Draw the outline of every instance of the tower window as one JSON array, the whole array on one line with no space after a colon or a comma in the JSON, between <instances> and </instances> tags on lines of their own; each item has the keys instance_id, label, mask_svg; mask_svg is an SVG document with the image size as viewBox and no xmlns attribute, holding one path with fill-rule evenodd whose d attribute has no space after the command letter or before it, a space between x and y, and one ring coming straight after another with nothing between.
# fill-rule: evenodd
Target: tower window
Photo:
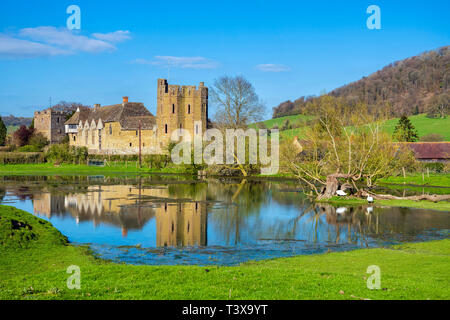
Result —
<instances>
[{"instance_id":1,"label":"tower window","mask_svg":"<svg viewBox=\"0 0 450 320\"><path fill-rule=\"evenodd\" d=\"M181 130L182 128L182 124L180 122L179 127Z\"/></svg>"},{"instance_id":2,"label":"tower window","mask_svg":"<svg viewBox=\"0 0 450 320\"><path fill-rule=\"evenodd\" d=\"M136 130L136 136L138 136L138 130Z\"/></svg>"},{"instance_id":3,"label":"tower window","mask_svg":"<svg viewBox=\"0 0 450 320\"><path fill-rule=\"evenodd\" d=\"M132 143L130 141L129 146L132 147Z\"/></svg>"},{"instance_id":4,"label":"tower window","mask_svg":"<svg viewBox=\"0 0 450 320\"><path fill-rule=\"evenodd\" d=\"M112 127L110 123L109 128L109 134L112 135Z\"/></svg>"},{"instance_id":5,"label":"tower window","mask_svg":"<svg viewBox=\"0 0 450 320\"><path fill-rule=\"evenodd\" d=\"M189 103L188 108L188 114L192 113L191 112L191 107Z\"/></svg>"},{"instance_id":6,"label":"tower window","mask_svg":"<svg viewBox=\"0 0 450 320\"><path fill-rule=\"evenodd\" d=\"M172 113L175 113L175 104L173 104L172 107Z\"/></svg>"},{"instance_id":7,"label":"tower window","mask_svg":"<svg viewBox=\"0 0 450 320\"><path fill-rule=\"evenodd\" d=\"M76 137L77 136L73 135L73 141L76 141Z\"/></svg>"},{"instance_id":8,"label":"tower window","mask_svg":"<svg viewBox=\"0 0 450 320\"><path fill-rule=\"evenodd\" d=\"M166 123L165 125L165 132L167 135L168 131L168 127Z\"/></svg>"}]
</instances>

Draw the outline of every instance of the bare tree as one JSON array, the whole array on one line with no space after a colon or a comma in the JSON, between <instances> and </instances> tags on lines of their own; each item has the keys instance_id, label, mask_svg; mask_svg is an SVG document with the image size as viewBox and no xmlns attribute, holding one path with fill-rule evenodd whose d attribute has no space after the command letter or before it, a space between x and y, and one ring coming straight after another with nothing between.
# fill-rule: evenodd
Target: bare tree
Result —
<instances>
[{"instance_id":1,"label":"bare tree","mask_svg":"<svg viewBox=\"0 0 450 320\"><path fill-rule=\"evenodd\" d=\"M254 88L251 83L242 76L237 76L233 77L223 76L215 81L210 93L213 104L216 106L216 112L214 118L218 125L228 128L242 128L253 122L261 121L265 111L265 107L256 93Z\"/></svg>"}]
</instances>

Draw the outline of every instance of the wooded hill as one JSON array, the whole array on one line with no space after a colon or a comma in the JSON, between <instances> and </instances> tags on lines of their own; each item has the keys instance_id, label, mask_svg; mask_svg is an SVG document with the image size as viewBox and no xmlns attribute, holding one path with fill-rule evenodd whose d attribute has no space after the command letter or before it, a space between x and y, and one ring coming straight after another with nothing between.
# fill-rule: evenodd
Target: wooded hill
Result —
<instances>
[{"instance_id":1,"label":"wooded hill","mask_svg":"<svg viewBox=\"0 0 450 320\"><path fill-rule=\"evenodd\" d=\"M29 126L31 123L33 118L29 117L16 117L12 115L8 116L2 116L2 119L5 125L5 126L10 127L8 126L15 127L19 127L22 125Z\"/></svg>"},{"instance_id":2,"label":"wooded hill","mask_svg":"<svg viewBox=\"0 0 450 320\"><path fill-rule=\"evenodd\" d=\"M362 101L372 110L390 105L392 116L408 115L425 113L439 104L445 103L447 113L450 97L450 45L432 51L426 52L416 56L395 62L372 74L357 81L333 90L328 94L337 97L343 97L351 106ZM318 97L301 97L293 102L288 100L273 109L273 118L303 113L308 103Z\"/></svg>"}]
</instances>

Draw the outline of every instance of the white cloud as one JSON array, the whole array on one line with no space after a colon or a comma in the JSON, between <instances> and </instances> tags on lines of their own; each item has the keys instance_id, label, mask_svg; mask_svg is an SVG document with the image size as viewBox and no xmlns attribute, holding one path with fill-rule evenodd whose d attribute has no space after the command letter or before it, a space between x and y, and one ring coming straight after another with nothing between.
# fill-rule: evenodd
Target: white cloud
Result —
<instances>
[{"instance_id":1,"label":"white cloud","mask_svg":"<svg viewBox=\"0 0 450 320\"><path fill-rule=\"evenodd\" d=\"M175 67L187 69L214 69L218 67L219 63L210 59L202 57L187 57L165 56L155 56L153 60L141 59L136 59L132 61L132 63L152 65L159 66L166 66L170 64L171 67Z\"/></svg>"},{"instance_id":2,"label":"white cloud","mask_svg":"<svg viewBox=\"0 0 450 320\"><path fill-rule=\"evenodd\" d=\"M39 27L21 29L15 37L0 34L0 56L15 57L25 57L48 56L67 54L75 54L80 52L95 53L114 50L117 48L111 43L123 41L130 38L129 31L118 31L106 34L94 34L90 36L81 35L79 31L62 28L58 28L50 26L41 26Z\"/></svg>"},{"instance_id":3,"label":"white cloud","mask_svg":"<svg viewBox=\"0 0 450 320\"><path fill-rule=\"evenodd\" d=\"M284 72L292 70L290 68L290 67L284 65L278 64L260 64L256 66L256 69L261 71L264 72Z\"/></svg>"},{"instance_id":4,"label":"white cloud","mask_svg":"<svg viewBox=\"0 0 450 320\"><path fill-rule=\"evenodd\" d=\"M4 56L7 57L25 57L48 56L52 56L56 55L69 54L69 51L51 46L39 43L26 40L16 39L8 36L0 35L0 57Z\"/></svg>"},{"instance_id":5,"label":"white cloud","mask_svg":"<svg viewBox=\"0 0 450 320\"><path fill-rule=\"evenodd\" d=\"M101 34L103 33L93 33L92 35L93 37L101 40L110 42L114 43L121 42L132 38L129 31L125 31L119 30L118 31L107 33Z\"/></svg>"}]
</instances>

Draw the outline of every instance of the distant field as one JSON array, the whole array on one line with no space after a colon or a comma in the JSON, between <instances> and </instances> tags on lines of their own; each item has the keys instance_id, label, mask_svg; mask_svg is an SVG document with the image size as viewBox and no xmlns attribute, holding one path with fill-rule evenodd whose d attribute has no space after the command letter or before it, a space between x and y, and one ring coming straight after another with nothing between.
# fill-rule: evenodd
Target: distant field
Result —
<instances>
[{"instance_id":1,"label":"distant field","mask_svg":"<svg viewBox=\"0 0 450 320\"><path fill-rule=\"evenodd\" d=\"M272 129L274 126L278 126L278 129L282 127L286 120L289 120L290 124L293 125L299 126L298 128L288 129L289 130L280 131L280 138L292 138L295 136L302 137L304 134L306 126L306 121L314 118L313 116L303 115L292 115L290 116L286 116L278 118L271 119L261 122L265 124L268 129ZM256 127L256 125L252 125L252 127Z\"/></svg>"},{"instance_id":2,"label":"distant field","mask_svg":"<svg viewBox=\"0 0 450 320\"><path fill-rule=\"evenodd\" d=\"M11 133L15 131L20 127L16 126L7 126L7 133Z\"/></svg>"},{"instance_id":3,"label":"distant field","mask_svg":"<svg viewBox=\"0 0 450 320\"><path fill-rule=\"evenodd\" d=\"M425 114L419 114L421 115L410 116L409 118L413 125L417 130L419 137L421 137L431 133L439 134L443 136L445 141L450 141L450 117L443 119L439 119L427 118ZM288 118L291 124L298 123L302 124L300 128L291 129L280 132L280 138L292 138L297 135L300 138L304 137L306 129L305 121L314 118L311 116L297 115L282 117L263 121L269 129L276 125L280 128ZM392 134L397 123L398 123L399 117L386 121L383 127L386 132Z\"/></svg>"},{"instance_id":4,"label":"distant field","mask_svg":"<svg viewBox=\"0 0 450 320\"><path fill-rule=\"evenodd\" d=\"M450 141L450 117L443 119L442 118L436 119L427 118L425 114L416 115L408 117L413 125L417 130L419 137L421 137L431 133L434 133L442 135L446 141ZM392 134L397 123L399 119L397 118L386 121L384 128L387 132Z\"/></svg>"}]
</instances>

